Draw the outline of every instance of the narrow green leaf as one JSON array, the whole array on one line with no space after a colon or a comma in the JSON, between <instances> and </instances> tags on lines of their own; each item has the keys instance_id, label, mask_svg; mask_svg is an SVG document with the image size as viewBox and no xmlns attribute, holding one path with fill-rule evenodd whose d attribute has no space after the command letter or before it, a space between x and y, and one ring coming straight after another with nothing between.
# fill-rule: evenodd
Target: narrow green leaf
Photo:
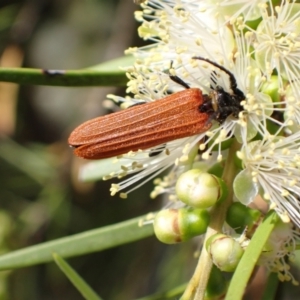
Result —
<instances>
[{"instance_id":1,"label":"narrow green leaf","mask_svg":"<svg viewBox=\"0 0 300 300\"><path fill-rule=\"evenodd\" d=\"M125 71L119 68L129 66L133 63L133 58L131 57L124 57L91 67L78 70L59 70L24 68L0 68L0 81L17 83L27 85L36 85L76 87L91 86L126 86L128 79L126 78Z\"/></svg>"},{"instance_id":2,"label":"narrow green leaf","mask_svg":"<svg viewBox=\"0 0 300 300\"><path fill-rule=\"evenodd\" d=\"M187 283L186 283L166 292L154 293L156 294L149 295L142 298L136 299L139 300L160 300L175 299L183 293L187 285Z\"/></svg>"},{"instance_id":3,"label":"narrow green leaf","mask_svg":"<svg viewBox=\"0 0 300 300\"><path fill-rule=\"evenodd\" d=\"M81 294L85 299L90 300L101 300L101 299L95 292L83 279L65 260L56 253L53 253L53 256L54 260L61 270L68 278Z\"/></svg>"},{"instance_id":4,"label":"narrow green leaf","mask_svg":"<svg viewBox=\"0 0 300 300\"><path fill-rule=\"evenodd\" d=\"M1 139L0 148L0 157L18 169L26 174L26 175L42 185L44 185L46 180L52 177L53 178L55 173L55 169L51 167L51 163L50 165L44 157L41 157L36 153L28 148L26 148L12 140L6 137Z\"/></svg>"},{"instance_id":5,"label":"narrow green leaf","mask_svg":"<svg viewBox=\"0 0 300 300\"><path fill-rule=\"evenodd\" d=\"M275 211L270 211L266 216L263 222L258 228L252 238L250 243L247 248L232 278L225 300L238 300L242 299L245 290L248 282L265 244L268 239L278 220L278 217Z\"/></svg>"},{"instance_id":6,"label":"narrow green leaf","mask_svg":"<svg viewBox=\"0 0 300 300\"><path fill-rule=\"evenodd\" d=\"M0 270L19 268L52 261L52 256L53 252L57 253L64 258L76 256L103 250L127 243L139 240L147 237L153 235L153 225L139 226L139 221L146 218L146 215L145 215L119 223L73 235L18 250L0 256Z\"/></svg>"}]
</instances>

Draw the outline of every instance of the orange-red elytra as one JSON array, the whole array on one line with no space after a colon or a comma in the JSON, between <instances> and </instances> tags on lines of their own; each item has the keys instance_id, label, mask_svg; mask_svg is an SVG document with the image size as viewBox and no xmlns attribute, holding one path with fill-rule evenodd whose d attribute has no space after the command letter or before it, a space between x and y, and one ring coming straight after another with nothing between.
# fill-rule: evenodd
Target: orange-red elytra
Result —
<instances>
[{"instance_id":1,"label":"orange-red elytra","mask_svg":"<svg viewBox=\"0 0 300 300\"><path fill-rule=\"evenodd\" d=\"M114 113L93 119L82 124L73 131L69 138L69 144L75 147L74 153L81 157L89 159L98 159L111 157L126 153L130 151L144 150L173 140L198 134L207 131L211 125L208 114L200 112L198 108L203 102L203 98L201 89L194 88L178 92L159 100L146 104L134 106L124 110Z\"/></svg>"},{"instance_id":2,"label":"orange-red elytra","mask_svg":"<svg viewBox=\"0 0 300 300\"><path fill-rule=\"evenodd\" d=\"M194 59L204 60L225 72L229 77L232 94L224 91L222 87L216 86L209 95L204 95L200 89L196 88L191 88L177 76L170 76L171 79L188 89L167 96L159 100L141 105L134 106L122 111L117 112L90 120L77 127L71 134L68 140L69 144L75 148L74 152L77 156L88 159L99 159L112 157L127 153L130 151L145 150L177 139L191 136L205 132L211 127L211 121L215 120L220 123L224 122L229 115L237 116L242 109L240 102L245 99L244 95L238 88L233 74L223 67L207 59L200 57L194 57Z\"/></svg>"}]
</instances>

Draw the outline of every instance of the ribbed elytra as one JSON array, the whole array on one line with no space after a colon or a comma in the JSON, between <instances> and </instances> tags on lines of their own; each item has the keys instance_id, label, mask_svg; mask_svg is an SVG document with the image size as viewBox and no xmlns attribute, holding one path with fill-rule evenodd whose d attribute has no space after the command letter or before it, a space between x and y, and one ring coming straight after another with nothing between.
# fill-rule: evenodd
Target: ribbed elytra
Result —
<instances>
[{"instance_id":1,"label":"ribbed elytra","mask_svg":"<svg viewBox=\"0 0 300 300\"><path fill-rule=\"evenodd\" d=\"M77 127L71 134L69 138L69 144L75 147L74 153L78 156L89 159L98 159L111 157L123 154L128 152L147 149L173 140L198 134L207 131L212 125L208 122L209 116L207 113L200 112L199 108L203 103L203 99L201 89L193 88L178 92L164 98L151 103L135 106L128 109L90 120Z\"/></svg>"}]
</instances>

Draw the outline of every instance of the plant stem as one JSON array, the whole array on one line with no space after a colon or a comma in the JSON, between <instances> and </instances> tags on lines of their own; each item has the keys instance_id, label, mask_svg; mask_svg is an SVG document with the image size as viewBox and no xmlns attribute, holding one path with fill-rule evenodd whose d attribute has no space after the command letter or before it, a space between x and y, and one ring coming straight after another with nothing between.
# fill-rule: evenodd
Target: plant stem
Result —
<instances>
[{"instance_id":1,"label":"plant stem","mask_svg":"<svg viewBox=\"0 0 300 300\"><path fill-rule=\"evenodd\" d=\"M93 86L126 86L128 80L125 74L125 71L120 69L120 67L126 67L132 65L134 62L134 58L129 55L115 59L87 68L76 70L57 70L45 69L23 68L0 68L0 81L8 82L12 82L25 85L36 85L76 87Z\"/></svg>"},{"instance_id":2,"label":"plant stem","mask_svg":"<svg viewBox=\"0 0 300 300\"><path fill-rule=\"evenodd\" d=\"M72 70L47 70L28 68L0 68L0 80L6 82L12 82L25 85L35 85L58 86L74 87L93 86L125 86L128 80L125 75L125 71L118 71L114 72L106 71L99 71L90 69Z\"/></svg>"},{"instance_id":3,"label":"plant stem","mask_svg":"<svg viewBox=\"0 0 300 300\"><path fill-rule=\"evenodd\" d=\"M231 205L233 196L233 181L235 177L236 173L236 167L234 162L234 158L236 151L240 149L240 144L235 140L230 147L228 156L225 165L222 178L227 185L228 189L228 195L226 199L219 204L215 206L211 213L211 220L205 236L205 239L203 243L204 247L202 249L200 257L194 273L181 299L182 300L200 300L204 299L206 287L208 282L212 266L212 261L210 257L205 248L205 244L208 238L218 232L222 231L222 229L226 215L227 209Z\"/></svg>"}]
</instances>

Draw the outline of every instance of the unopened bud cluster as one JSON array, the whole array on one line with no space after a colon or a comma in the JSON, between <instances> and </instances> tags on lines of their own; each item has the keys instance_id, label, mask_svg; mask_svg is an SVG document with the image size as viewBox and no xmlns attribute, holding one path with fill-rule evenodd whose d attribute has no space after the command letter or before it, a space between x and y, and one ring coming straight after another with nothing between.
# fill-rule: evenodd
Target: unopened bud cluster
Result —
<instances>
[{"instance_id":1,"label":"unopened bud cluster","mask_svg":"<svg viewBox=\"0 0 300 300\"><path fill-rule=\"evenodd\" d=\"M226 197L227 189L223 181L219 178L213 175L206 173L199 169L191 169L181 175L178 179L176 186L176 192L178 199L187 206L177 209L166 209L159 212L154 219L154 228L157 238L164 243L171 244L186 241L198 235L205 233L209 222L209 209L217 203Z\"/></svg>"}]
</instances>

